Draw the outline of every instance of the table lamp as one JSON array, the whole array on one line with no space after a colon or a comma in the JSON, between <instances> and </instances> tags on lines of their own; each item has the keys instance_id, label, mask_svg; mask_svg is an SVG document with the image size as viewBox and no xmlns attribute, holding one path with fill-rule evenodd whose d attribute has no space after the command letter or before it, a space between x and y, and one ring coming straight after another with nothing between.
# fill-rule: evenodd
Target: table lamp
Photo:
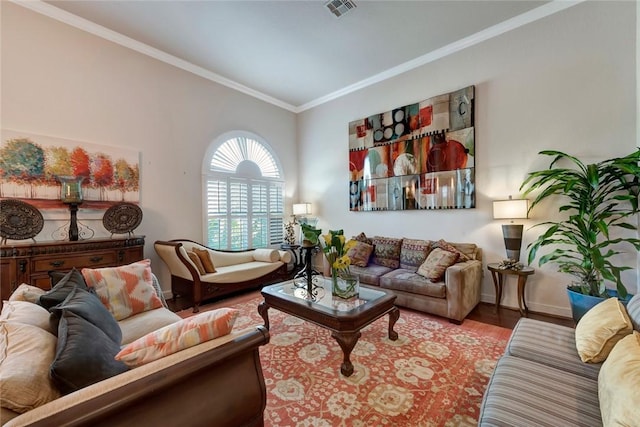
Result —
<instances>
[{"instance_id":1,"label":"table lamp","mask_svg":"<svg viewBox=\"0 0 640 427\"><path fill-rule=\"evenodd\" d=\"M519 262L520 258L520 252L522 240L523 228L523 224L514 224L512 219L524 219L528 218L528 199L513 199L510 195L508 200L499 200L493 201L493 219L509 219L512 223L502 225L503 236L505 245L507 258Z\"/></svg>"}]
</instances>

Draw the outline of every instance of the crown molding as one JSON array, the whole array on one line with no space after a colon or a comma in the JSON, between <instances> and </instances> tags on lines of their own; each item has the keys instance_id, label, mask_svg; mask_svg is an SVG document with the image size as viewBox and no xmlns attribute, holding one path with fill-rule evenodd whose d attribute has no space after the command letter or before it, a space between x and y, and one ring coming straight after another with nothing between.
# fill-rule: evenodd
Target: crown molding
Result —
<instances>
[{"instance_id":1,"label":"crown molding","mask_svg":"<svg viewBox=\"0 0 640 427\"><path fill-rule=\"evenodd\" d=\"M16 4L115 43L209 80L289 111L299 113L318 106L359 90L412 70L487 40L559 12L581 3L587 0L553 0L548 3L445 46L336 91L299 106L295 106L238 83L213 72L143 43L58 8L41 0L9 0Z\"/></svg>"},{"instance_id":2,"label":"crown molding","mask_svg":"<svg viewBox=\"0 0 640 427\"><path fill-rule=\"evenodd\" d=\"M560 0L554 0L546 4L514 17L469 36L430 52L424 55L389 69L373 76L307 103L296 108L296 113L302 112L351 93L412 70L487 40L569 8L585 1L581 0L570 1Z\"/></svg>"},{"instance_id":3,"label":"crown molding","mask_svg":"<svg viewBox=\"0 0 640 427\"><path fill-rule=\"evenodd\" d=\"M290 104L238 83L213 72L131 38L44 2L40 0L9 0L16 4L89 33L133 50L206 79L292 112L296 112L296 107Z\"/></svg>"}]
</instances>

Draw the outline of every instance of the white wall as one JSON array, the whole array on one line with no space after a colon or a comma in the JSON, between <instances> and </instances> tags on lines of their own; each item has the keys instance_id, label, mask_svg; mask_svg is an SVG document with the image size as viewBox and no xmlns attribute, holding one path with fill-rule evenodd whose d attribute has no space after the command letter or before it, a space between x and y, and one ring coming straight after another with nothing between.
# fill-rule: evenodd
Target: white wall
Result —
<instances>
[{"instance_id":1,"label":"white wall","mask_svg":"<svg viewBox=\"0 0 640 427\"><path fill-rule=\"evenodd\" d=\"M290 203L295 195L297 180L297 157L295 139L295 114L196 76L8 2L1 2L2 23L1 128L105 145L132 148L141 152L141 207L144 213L142 224L135 232L146 236L145 255L152 259L152 265L165 289L170 288L170 277L166 268L153 249L153 241L179 238L202 240L201 167L208 144L221 134L233 130L246 130L263 137L274 149L283 166ZM50 231L60 225L47 222L45 229L36 240L50 240ZM100 220L88 224L101 235L107 235ZM84 214L81 206L79 218L82 222Z\"/></svg>"},{"instance_id":2,"label":"white wall","mask_svg":"<svg viewBox=\"0 0 640 427\"><path fill-rule=\"evenodd\" d=\"M637 144L636 75L636 6L634 2L585 2L537 22L532 23L407 73L302 113L298 117L299 161L301 197L313 203L322 229L343 228L348 236L364 231L370 236L376 235L474 242L483 248L485 262L497 262L505 257L500 222L492 220L491 201L518 194L518 188L528 172L548 166L548 161L537 154L542 149L564 150L591 162L632 152ZM348 122L455 90L469 85L476 86L476 210L380 212L348 212ZM556 273L553 265L537 268L536 274L529 279L526 291L527 302L531 310L570 316L565 289L569 277ZM553 207L548 212L536 208L531 219L526 221L523 248L536 236L537 229L529 230L530 225L552 218ZM510 279L502 303L513 307L517 306L515 285ZM494 292L489 273L484 275L483 300L494 301ZM623 276L629 289L634 291L638 281L638 268ZM629 265L638 266L635 252L622 261Z\"/></svg>"}]
</instances>

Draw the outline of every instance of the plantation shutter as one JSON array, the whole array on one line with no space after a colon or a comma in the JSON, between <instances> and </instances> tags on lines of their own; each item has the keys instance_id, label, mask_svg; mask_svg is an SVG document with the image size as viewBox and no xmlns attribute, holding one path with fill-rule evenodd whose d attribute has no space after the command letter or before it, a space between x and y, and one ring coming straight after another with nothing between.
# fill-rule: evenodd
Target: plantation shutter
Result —
<instances>
[{"instance_id":1,"label":"plantation shutter","mask_svg":"<svg viewBox=\"0 0 640 427\"><path fill-rule=\"evenodd\" d=\"M280 244L283 240L284 208L284 183L274 157L260 142L246 137L235 137L227 140L207 160L208 169L205 173L206 199L206 245L217 249L236 250L271 246Z\"/></svg>"}]
</instances>

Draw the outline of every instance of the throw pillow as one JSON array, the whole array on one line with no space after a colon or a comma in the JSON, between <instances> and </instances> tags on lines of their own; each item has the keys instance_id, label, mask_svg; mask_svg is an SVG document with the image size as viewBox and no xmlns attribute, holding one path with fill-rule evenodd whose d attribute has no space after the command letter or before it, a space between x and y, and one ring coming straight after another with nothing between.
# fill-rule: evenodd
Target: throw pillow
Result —
<instances>
[{"instance_id":1,"label":"throw pillow","mask_svg":"<svg viewBox=\"0 0 640 427\"><path fill-rule=\"evenodd\" d=\"M201 261L203 265L204 269L206 273L215 273L216 271L209 252L208 250L204 249L193 248L193 252L197 254Z\"/></svg>"},{"instance_id":2,"label":"throw pillow","mask_svg":"<svg viewBox=\"0 0 640 427\"><path fill-rule=\"evenodd\" d=\"M202 263L199 256L194 252L192 251L187 251L187 254L190 260L192 261L201 276L202 275L206 273L206 272Z\"/></svg>"},{"instance_id":3,"label":"throw pillow","mask_svg":"<svg viewBox=\"0 0 640 427\"><path fill-rule=\"evenodd\" d=\"M357 266L362 267L366 267L368 263L370 257L374 249L373 245L363 242L359 241L355 241L355 245L350 248L347 252L347 256L349 257L351 264Z\"/></svg>"},{"instance_id":4,"label":"throw pillow","mask_svg":"<svg viewBox=\"0 0 640 427\"><path fill-rule=\"evenodd\" d=\"M603 426L640 426L640 412L637 407L640 400L640 333L636 331L622 339L617 343L600 369L598 379L598 394Z\"/></svg>"},{"instance_id":5,"label":"throw pillow","mask_svg":"<svg viewBox=\"0 0 640 427\"><path fill-rule=\"evenodd\" d=\"M121 320L138 313L162 307L162 303L153 286L153 281L149 258L126 266L92 269L84 268L82 273L89 287L94 289L99 298L116 320Z\"/></svg>"},{"instance_id":6,"label":"throw pillow","mask_svg":"<svg viewBox=\"0 0 640 427\"><path fill-rule=\"evenodd\" d=\"M455 264L458 258L458 254L453 252L447 251L439 248L435 248L430 252L425 261L417 270L417 274L429 279L433 282L441 281L444 276L447 268L452 265Z\"/></svg>"},{"instance_id":7,"label":"throw pillow","mask_svg":"<svg viewBox=\"0 0 640 427\"><path fill-rule=\"evenodd\" d=\"M52 288L52 289L44 293L39 299L39 304L45 308L48 309L55 305L61 303L76 286L86 290L88 289L82 274L77 269L73 268L60 279Z\"/></svg>"},{"instance_id":8,"label":"throw pillow","mask_svg":"<svg viewBox=\"0 0 640 427\"><path fill-rule=\"evenodd\" d=\"M258 248L253 251L253 256L255 261L267 262L271 263L276 262L280 260L280 255L277 250L264 248Z\"/></svg>"},{"instance_id":9,"label":"throw pillow","mask_svg":"<svg viewBox=\"0 0 640 427\"><path fill-rule=\"evenodd\" d=\"M39 305L25 301L4 301L0 316L0 321L4 321L12 323L19 323L32 325L45 330L50 333L56 334L57 330L54 331L49 322L50 315L48 311Z\"/></svg>"},{"instance_id":10,"label":"throw pillow","mask_svg":"<svg viewBox=\"0 0 640 427\"><path fill-rule=\"evenodd\" d=\"M57 326L61 315L64 310L72 312L100 329L115 342L119 344L122 339L122 333L120 327L117 322L111 314L101 302L97 296L89 292L76 287L62 303L51 308L51 317Z\"/></svg>"},{"instance_id":11,"label":"throw pillow","mask_svg":"<svg viewBox=\"0 0 640 427\"><path fill-rule=\"evenodd\" d=\"M48 374L49 366L54 358L56 346L56 340L55 336L36 326L18 323L0 322L0 403L3 408L8 408L19 413L23 413L56 399L61 395L53 385Z\"/></svg>"},{"instance_id":12,"label":"throw pillow","mask_svg":"<svg viewBox=\"0 0 640 427\"><path fill-rule=\"evenodd\" d=\"M216 310L201 313L195 316L187 318L152 332L125 346L114 358L131 367L135 367L148 363L179 351L230 333L240 311L229 308L221 308Z\"/></svg>"},{"instance_id":13,"label":"throw pillow","mask_svg":"<svg viewBox=\"0 0 640 427\"><path fill-rule=\"evenodd\" d=\"M409 270L414 272L423 264L431 250L431 242L427 240L407 239L403 238L401 247L400 260L400 268Z\"/></svg>"},{"instance_id":14,"label":"throw pillow","mask_svg":"<svg viewBox=\"0 0 640 427\"><path fill-rule=\"evenodd\" d=\"M638 293L629 300L627 304L627 312L631 320L635 330L640 331L640 293Z\"/></svg>"},{"instance_id":15,"label":"throw pillow","mask_svg":"<svg viewBox=\"0 0 640 427\"><path fill-rule=\"evenodd\" d=\"M364 232L362 232L357 235L352 237L352 239L358 241L369 244L373 245L372 239L368 238Z\"/></svg>"},{"instance_id":16,"label":"throw pillow","mask_svg":"<svg viewBox=\"0 0 640 427\"><path fill-rule=\"evenodd\" d=\"M468 261L471 259L470 258L451 244L442 239L440 239L434 244L434 248L438 248L451 252L458 254L458 258L456 262L463 262Z\"/></svg>"},{"instance_id":17,"label":"throw pillow","mask_svg":"<svg viewBox=\"0 0 640 427\"><path fill-rule=\"evenodd\" d=\"M391 268L398 268L400 263L400 250L403 239L381 237L376 235L372 240L374 247L373 261L375 264Z\"/></svg>"},{"instance_id":18,"label":"throw pillow","mask_svg":"<svg viewBox=\"0 0 640 427\"><path fill-rule=\"evenodd\" d=\"M37 304L40 297L46 291L38 287L29 285L25 283L23 283L18 286L10 296L8 301L25 301Z\"/></svg>"},{"instance_id":19,"label":"throw pillow","mask_svg":"<svg viewBox=\"0 0 640 427\"><path fill-rule=\"evenodd\" d=\"M120 349L119 343L115 342L100 329L88 321L70 311L63 309L59 325L57 346L55 358L50 367L50 377L61 393L67 394L108 378L129 370L127 366L114 358Z\"/></svg>"},{"instance_id":20,"label":"throw pillow","mask_svg":"<svg viewBox=\"0 0 640 427\"><path fill-rule=\"evenodd\" d=\"M617 298L607 298L592 308L581 318L576 326L575 333L576 348L580 357L583 362L598 363L605 360L614 346L618 341L632 332L632 325L624 306Z\"/></svg>"}]
</instances>

